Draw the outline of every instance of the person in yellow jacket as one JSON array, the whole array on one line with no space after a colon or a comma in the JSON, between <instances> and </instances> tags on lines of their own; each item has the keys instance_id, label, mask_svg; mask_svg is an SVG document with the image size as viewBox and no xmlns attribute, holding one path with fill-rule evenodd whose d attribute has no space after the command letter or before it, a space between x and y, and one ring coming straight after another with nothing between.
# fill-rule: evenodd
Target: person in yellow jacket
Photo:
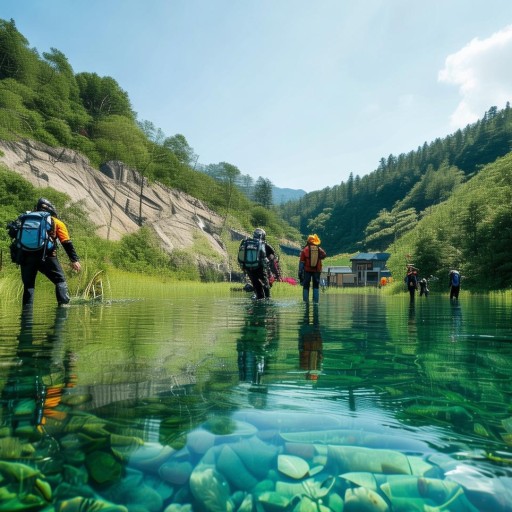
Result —
<instances>
[{"instance_id":1,"label":"person in yellow jacket","mask_svg":"<svg viewBox=\"0 0 512 512\"><path fill-rule=\"evenodd\" d=\"M59 219L55 208L51 202L44 198L40 198L36 204L35 211L49 212L51 216L51 225L48 232L48 241L45 248L37 251L21 251L19 262L21 270L21 277L24 288L22 301L24 306L33 305L36 278L39 271L43 274L55 285L56 298L59 305L69 304L70 298L65 274L57 257L57 240L60 242L71 262L72 270L79 272L81 268L80 262L68 232L66 225Z\"/></svg>"},{"instance_id":2,"label":"person in yellow jacket","mask_svg":"<svg viewBox=\"0 0 512 512\"><path fill-rule=\"evenodd\" d=\"M311 280L313 284L313 303L319 303L319 294L320 278L322 267L322 260L326 257L326 253L320 246L321 241L316 233L308 236L306 245L300 253L299 270L299 279L300 283L303 287L303 301L309 302L309 292Z\"/></svg>"}]
</instances>

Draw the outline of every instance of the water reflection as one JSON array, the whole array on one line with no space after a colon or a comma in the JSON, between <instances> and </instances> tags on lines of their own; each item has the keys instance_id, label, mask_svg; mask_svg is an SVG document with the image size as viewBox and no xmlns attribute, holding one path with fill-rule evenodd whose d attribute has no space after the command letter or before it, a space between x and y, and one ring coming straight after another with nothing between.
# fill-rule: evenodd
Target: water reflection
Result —
<instances>
[{"instance_id":1,"label":"water reflection","mask_svg":"<svg viewBox=\"0 0 512 512\"><path fill-rule=\"evenodd\" d=\"M462 326L463 322L462 315L461 303L457 300L453 301L451 299L450 304L451 308L451 336L450 334L451 341L456 342L460 336L462 332Z\"/></svg>"},{"instance_id":2,"label":"water reflection","mask_svg":"<svg viewBox=\"0 0 512 512\"><path fill-rule=\"evenodd\" d=\"M59 408L63 395L76 384L76 376L74 372L75 355L70 350L64 350L62 336L64 325L67 318L68 310L64 308L57 308L53 325L42 335L35 337L33 311L30 307L21 312L16 359L12 364L1 394L4 426L8 426L14 434L36 438L42 435L49 436L46 428L47 424L63 421L67 414Z\"/></svg>"},{"instance_id":3,"label":"water reflection","mask_svg":"<svg viewBox=\"0 0 512 512\"><path fill-rule=\"evenodd\" d=\"M475 297L456 304L434 294L410 307L409 296L329 295L318 305L276 300L260 303L243 300L214 301L210 296L169 301L164 300L56 310L54 321L36 324L30 316L22 317L5 342L0 367L4 427L0 436L0 453L3 460L21 459L44 473L53 493L39 508L55 506L55 511L92 510L87 500L96 498L133 510L262 510L363 510L363 503L354 504L355 494L378 495L383 510L450 510L510 511L511 457L512 434L510 369L512 358L510 310ZM0 460L0 474L15 491L21 486ZM0 510L24 510L23 506L5 507L0 496ZM82 499L64 508L65 499ZM8 451L16 439L19 451ZM15 348L5 348L17 336ZM215 505L204 500L211 495Z\"/></svg>"},{"instance_id":4,"label":"water reflection","mask_svg":"<svg viewBox=\"0 0 512 512\"><path fill-rule=\"evenodd\" d=\"M259 409L266 408L267 404L266 395L268 390L266 385L265 378L269 371L278 346L279 322L278 310L271 303L261 302L253 302L245 308L242 327L236 345L239 382L251 384L247 391L247 398L250 405Z\"/></svg>"},{"instance_id":5,"label":"water reflection","mask_svg":"<svg viewBox=\"0 0 512 512\"><path fill-rule=\"evenodd\" d=\"M268 360L272 353L276 348L278 336L278 323L277 310L269 305L261 302L256 302L247 307L243 326L237 344L239 377L241 382L248 382L258 385L262 383L262 379L265 373Z\"/></svg>"},{"instance_id":6,"label":"water reflection","mask_svg":"<svg viewBox=\"0 0 512 512\"><path fill-rule=\"evenodd\" d=\"M304 371L306 380L317 381L322 370L323 348L323 343L319 317L319 308L317 303L311 306L308 302L305 306L303 322L299 331L299 345L298 343L300 369Z\"/></svg>"}]
</instances>

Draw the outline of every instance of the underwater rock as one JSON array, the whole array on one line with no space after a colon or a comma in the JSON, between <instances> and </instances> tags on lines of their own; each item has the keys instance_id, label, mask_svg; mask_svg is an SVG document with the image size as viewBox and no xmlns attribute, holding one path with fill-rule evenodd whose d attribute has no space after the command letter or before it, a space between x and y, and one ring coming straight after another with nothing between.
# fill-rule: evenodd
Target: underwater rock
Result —
<instances>
[{"instance_id":1,"label":"underwater rock","mask_svg":"<svg viewBox=\"0 0 512 512\"><path fill-rule=\"evenodd\" d=\"M253 504L254 500L252 494L247 494L237 510L237 512L252 512L253 510Z\"/></svg>"},{"instance_id":2,"label":"underwater rock","mask_svg":"<svg viewBox=\"0 0 512 512\"><path fill-rule=\"evenodd\" d=\"M185 505L179 504L172 504L165 508L163 512L193 512L192 506L189 504L183 504Z\"/></svg>"},{"instance_id":3,"label":"underwater rock","mask_svg":"<svg viewBox=\"0 0 512 512\"><path fill-rule=\"evenodd\" d=\"M89 476L87 471L83 466L77 467L70 465L64 464L62 470L63 477L65 481L73 485L84 485L88 482Z\"/></svg>"},{"instance_id":4,"label":"underwater rock","mask_svg":"<svg viewBox=\"0 0 512 512\"><path fill-rule=\"evenodd\" d=\"M40 471L29 466L25 464L17 462L12 462L0 461L0 473L7 476L13 478L18 481L22 481L29 478L41 476Z\"/></svg>"},{"instance_id":5,"label":"underwater rock","mask_svg":"<svg viewBox=\"0 0 512 512\"><path fill-rule=\"evenodd\" d=\"M327 504L330 510L337 512L342 512L344 508L344 502L342 497L338 494L334 492L330 493L327 497Z\"/></svg>"},{"instance_id":6,"label":"underwater rock","mask_svg":"<svg viewBox=\"0 0 512 512\"><path fill-rule=\"evenodd\" d=\"M337 469L336 473L357 472L363 472L393 474L411 474L411 468L407 456L397 451L373 449L360 447L342 446L334 446L328 445L328 466L333 465Z\"/></svg>"},{"instance_id":7,"label":"underwater rock","mask_svg":"<svg viewBox=\"0 0 512 512\"><path fill-rule=\"evenodd\" d=\"M378 485L374 474L366 472L351 472L340 475L340 479L341 478L361 487L364 487L371 490L376 491L378 490Z\"/></svg>"},{"instance_id":8,"label":"underwater rock","mask_svg":"<svg viewBox=\"0 0 512 512\"><path fill-rule=\"evenodd\" d=\"M187 448L193 453L200 455L204 455L210 448L214 446L216 436L210 432L204 429L197 429L190 432L187 437Z\"/></svg>"},{"instance_id":9,"label":"underwater rock","mask_svg":"<svg viewBox=\"0 0 512 512\"><path fill-rule=\"evenodd\" d=\"M302 443L311 445L317 443L332 445L339 445L360 446L372 448L390 449L406 451L414 451L424 453L431 451L428 444L423 441L405 438L401 436L371 432L366 432L362 430L336 429L338 430L319 430L304 432L285 432L280 434L283 440L294 443Z\"/></svg>"},{"instance_id":10,"label":"underwater rock","mask_svg":"<svg viewBox=\"0 0 512 512\"><path fill-rule=\"evenodd\" d=\"M428 498L440 503L447 501L448 497L454 494L460 486L454 482L427 478L410 476L396 475L391 475L387 477L387 482L381 485L381 489L390 500L394 497L415 497Z\"/></svg>"},{"instance_id":11,"label":"underwater rock","mask_svg":"<svg viewBox=\"0 0 512 512\"><path fill-rule=\"evenodd\" d=\"M111 454L100 451L96 451L90 454L89 454L85 462L86 467L92 480L100 484L112 483L118 480L121 476L122 470L122 466Z\"/></svg>"},{"instance_id":12,"label":"underwater rock","mask_svg":"<svg viewBox=\"0 0 512 512\"><path fill-rule=\"evenodd\" d=\"M490 477L484 474L474 467L464 464L460 464L447 473L446 478L460 484L464 489L467 496L476 507L480 510L502 512L509 511L512 500L512 478L503 476L501 477Z\"/></svg>"},{"instance_id":13,"label":"underwater rock","mask_svg":"<svg viewBox=\"0 0 512 512\"><path fill-rule=\"evenodd\" d=\"M248 491L255 487L258 481L247 469L234 450L228 445L224 445L217 459L216 467L227 479L232 486L241 490Z\"/></svg>"},{"instance_id":14,"label":"underwater rock","mask_svg":"<svg viewBox=\"0 0 512 512\"><path fill-rule=\"evenodd\" d=\"M55 507L56 512L128 512L128 508L124 506L113 504L103 500L79 497L75 497L75 498L63 501Z\"/></svg>"},{"instance_id":15,"label":"underwater rock","mask_svg":"<svg viewBox=\"0 0 512 512\"><path fill-rule=\"evenodd\" d=\"M126 436L115 434L110 434L110 447L113 453L121 460L127 463L134 452L144 445L143 439L138 437L132 436Z\"/></svg>"},{"instance_id":16,"label":"underwater rock","mask_svg":"<svg viewBox=\"0 0 512 512\"><path fill-rule=\"evenodd\" d=\"M259 503L263 504L265 510L285 510L288 506L290 502L290 499L276 492L266 492L257 497Z\"/></svg>"},{"instance_id":17,"label":"underwater rock","mask_svg":"<svg viewBox=\"0 0 512 512\"><path fill-rule=\"evenodd\" d=\"M358 487L353 489L347 489L345 493L344 508L344 512L385 512L389 511L389 507L383 498L378 494L372 490L362 487Z\"/></svg>"},{"instance_id":18,"label":"underwater rock","mask_svg":"<svg viewBox=\"0 0 512 512\"><path fill-rule=\"evenodd\" d=\"M45 500L49 502L52 498L52 489L49 483L46 481L39 478L36 478L34 483L35 487L39 492Z\"/></svg>"},{"instance_id":19,"label":"underwater rock","mask_svg":"<svg viewBox=\"0 0 512 512\"><path fill-rule=\"evenodd\" d=\"M145 444L134 449L129 458L129 464L134 467L142 471L157 474L161 465L167 461L175 452L175 450L169 446L163 446L158 443L145 443Z\"/></svg>"},{"instance_id":20,"label":"underwater rock","mask_svg":"<svg viewBox=\"0 0 512 512\"><path fill-rule=\"evenodd\" d=\"M278 470L283 474L291 478L296 479L300 479L305 477L309 472L309 464L303 459L296 456L290 455L278 455Z\"/></svg>"},{"instance_id":21,"label":"underwater rock","mask_svg":"<svg viewBox=\"0 0 512 512\"><path fill-rule=\"evenodd\" d=\"M0 510L3 512L16 512L38 510L42 509L45 505L49 505L43 499L37 496L30 494L23 494L21 497L15 494L14 497L5 498L0 496L1 501Z\"/></svg>"},{"instance_id":22,"label":"underwater rock","mask_svg":"<svg viewBox=\"0 0 512 512\"><path fill-rule=\"evenodd\" d=\"M307 459L313 459L316 452L313 444L308 443L304 443L286 442L284 446L285 452L291 455L293 455Z\"/></svg>"},{"instance_id":23,"label":"underwater rock","mask_svg":"<svg viewBox=\"0 0 512 512\"><path fill-rule=\"evenodd\" d=\"M78 496L85 498L95 499L96 495L92 488L86 485L72 485L66 482L60 482L54 490L54 501L70 500Z\"/></svg>"},{"instance_id":24,"label":"underwater rock","mask_svg":"<svg viewBox=\"0 0 512 512\"><path fill-rule=\"evenodd\" d=\"M448 480L443 480L424 478L419 478L395 475L388 477L388 481L381 486L381 489L390 501L394 509L398 509L403 503L407 504L410 500L409 508L411 508L413 500L416 506L423 506L418 510L430 510L431 512L445 510L463 510L468 512L477 511L470 504L464 494L462 487L455 483Z\"/></svg>"},{"instance_id":25,"label":"underwater rock","mask_svg":"<svg viewBox=\"0 0 512 512\"><path fill-rule=\"evenodd\" d=\"M192 464L188 461L182 461L171 459L166 462L160 467L159 472L159 476L166 482L176 485L184 485L188 480L192 472L193 468Z\"/></svg>"},{"instance_id":26,"label":"underwater rock","mask_svg":"<svg viewBox=\"0 0 512 512\"><path fill-rule=\"evenodd\" d=\"M246 468L259 480L264 479L267 475L269 468L275 466L279 448L275 446L262 442L258 437L254 436L248 439L242 439L240 442L231 444L231 447L236 453Z\"/></svg>"},{"instance_id":27,"label":"underwater rock","mask_svg":"<svg viewBox=\"0 0 512 512\"><path fill-rule=\"evenodd\" d=\"M230 496L230 489L228 484L224 477L213 467L207 466L203 464L199 464L194 470L190 477L190 489L195 499L202 504L203 507L210 512L232 512L234 508Z\"/></svg>"},{"instance_id":28,"label":"underwater rock","mask_svg":"<svg viewBox=\"0 0 512 512\"><path fill-rule=\"evenodd\" d=\"M148 512L160 512L163 506L163 498L153 489L144 483L135 486L128 480L123 480L116 485L115 491L106 495L107 498L116 503L125 504L129 508L130 512L137 507Z\"/></svg>"}]
</instances>

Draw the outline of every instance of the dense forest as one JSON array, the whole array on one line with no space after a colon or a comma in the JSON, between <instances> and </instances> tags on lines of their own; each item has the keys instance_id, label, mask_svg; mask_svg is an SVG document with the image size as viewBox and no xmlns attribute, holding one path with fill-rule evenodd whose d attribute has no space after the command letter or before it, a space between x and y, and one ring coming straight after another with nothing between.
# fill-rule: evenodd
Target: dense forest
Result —
<instances>
[{"instance_id":1,"label":"dense forest","mask_svg":"<svg viewBox=\"0 0 512 512\"><path fill-rule=\"evenodd\" d=\"M30 138L52 146L63 146L82 152L97 169L105 161L120 160L137 171L150 182L155 181L197 197L226 218L227 223L248 231L257 225L263 227L276 239L298 241L312 231L318 233L329 255L362 251L386 251L392 254L389 264L396 276L402 273L404 262L412 259L425 275L442 277L450 267L460 268L471 286L482 290L512 287L512 209L511 184L512 114L509 104L502 110L492 106L479 121L443 138L439 138L405 154L382 158L377 169L362 177L350 175L347 181L279 205L273 204L273 186L270 180L260 176L256 181L228 162L199 165L196 153L182 134L167 136L151 122L138 119L127 94L114 79L87 72L75 74L65 55L54 48L40 55L17 30L14 21L0 20L0 139ZM11 212L9 197L16 197L17 208L24 194L36 194L17 181L14 192L12 179L2 178L0 185L1 206L0 222Z\"/></svg>"},{"instance_id":2,"label":"dense forest","mask_svg":"<svg viewBox=\"0 0 512 512\"><path fill-rule=\"evenodd\" d=\"M302 232L315 231L322 237L324 246L330 252L385 251L391 254L389 265L395 276L402 276L406 261L414 263L425 277L437 278L444 285L450 268L460 268L466 279L465 285L474 289L502 289L512 286L512 156L512 111L508 102L503 111L493 107L477 122L444 138L422 146L415 151L381 160L378 169L362 178L351 176L346 183L308 194L299 200L280 206L280 212Z\"/></svg>"},{"instance_id":3,"label":"dense forest","mask_svg":"<svg viewBox=\"0 0 512 512\"><path fill-rule=\"evenodd\" d=\"M428 213L429 208L448 199L457 188L477 174L484 166L509 153L512 149L512 111L508 103L506 108L500 111L495 107L491 108L481 120L442 139L437 139L429 144L425 143L415 151L381 160L378 169L363 177L350 175L348 180L338 185L308 194L298 201L289 202L280 207L281 214L302 232L315 231L320 235L327 250L332 253L362 250L384 250L401 235L414 228L421 217Z\"/></svg>"}]
</instances>

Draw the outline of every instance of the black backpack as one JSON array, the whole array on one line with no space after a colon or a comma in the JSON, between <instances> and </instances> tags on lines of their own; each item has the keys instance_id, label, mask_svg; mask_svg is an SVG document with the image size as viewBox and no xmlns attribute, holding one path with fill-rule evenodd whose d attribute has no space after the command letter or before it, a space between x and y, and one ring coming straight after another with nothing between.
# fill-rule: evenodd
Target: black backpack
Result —
<instances>
[{"instance_id":1,"label":"black backpack","mask_svg":"<svg viewBox=\"0 0 512 512\"><path fill-rule=\"evenodd\" d=\"M239 248L238 257L238 261L241 267L245 270L258 269L261 265L261 254L264 253L264 249L260 240L254 239L247 239L242 242Z\"/></svg>"}]
</instances>

